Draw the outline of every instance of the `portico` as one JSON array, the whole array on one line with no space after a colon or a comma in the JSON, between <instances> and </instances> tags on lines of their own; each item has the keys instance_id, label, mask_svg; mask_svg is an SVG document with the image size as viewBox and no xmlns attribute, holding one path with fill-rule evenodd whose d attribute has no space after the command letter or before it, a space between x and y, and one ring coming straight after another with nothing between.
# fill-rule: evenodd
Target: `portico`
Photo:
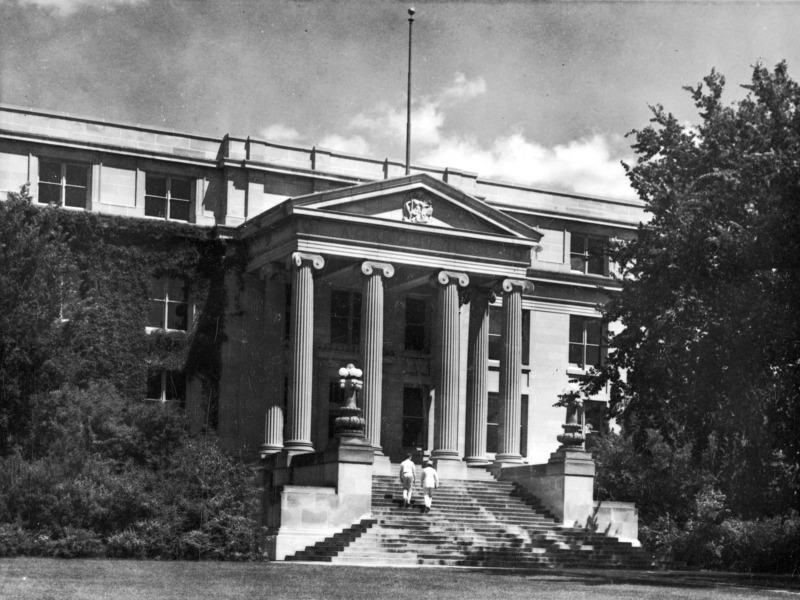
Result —
<instances>
[{"instance_id":1,"label":"portico","mask_svg":"<svg viewBox=\"0 0 800 600\"><path fill-rule=\"evenodd\" d=\"M486 447L488 389L489 303L502 300L502 356L500 363L497 463L520 464L520 431L522 356L522 297L534 288L526 278L533 250L542 235L536 230L441 181L423 174L414 175L288 199L242 226L241 237L249 243L248 272L260 275L269 306L282 296L285 314L265 319L268 356L262 356L285 386L275 385L264 398L264 438L261 455L281 454L290 465L294 456L326 449L333 434L330 424L338 399L334 373L346 362L355 362L365 373L361 399L367 439L374 453L376 473L407 451L423 450L436 460L443 475L465 474L468 466L489 465Z\"/></svg>"}]
</instances>

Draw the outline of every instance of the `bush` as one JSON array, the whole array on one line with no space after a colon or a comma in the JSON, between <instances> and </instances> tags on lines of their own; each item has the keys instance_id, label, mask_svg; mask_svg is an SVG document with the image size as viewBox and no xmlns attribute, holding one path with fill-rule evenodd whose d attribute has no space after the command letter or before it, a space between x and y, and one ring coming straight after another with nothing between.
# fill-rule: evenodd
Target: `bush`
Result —
<instances>
[{"instance_id":1,"label":"bush","mask_svg":"<svg viewBox=\"0 0 800 600\"><path fill-rule=\"evenodd\" d=\"M12 456L0 457L0 556L29 555L68 557L111 556L137 558L205 558L236 560L260 558L255 517L258 509L258 493L252 468L225 454L213 436L190 440L186 435L183 414L157 404L135 404L122 400L111 386L92 386L84 390L69 387L36 399L53 417L42 422L41 433L47 443L39 446L33 456L26 457L19 448Z\"/></svg>"}]
</instances>

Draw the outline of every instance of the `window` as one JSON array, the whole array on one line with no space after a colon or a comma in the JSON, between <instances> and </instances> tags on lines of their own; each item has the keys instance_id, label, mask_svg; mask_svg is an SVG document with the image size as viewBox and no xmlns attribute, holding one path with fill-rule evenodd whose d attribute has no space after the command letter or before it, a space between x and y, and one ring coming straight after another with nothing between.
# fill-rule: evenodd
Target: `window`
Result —
<instances>
[{"instance_id":1,"label":"window","mask_svg":"<svg viewBox=\"0 0 800 600\"><path fill-rule=\"evenodd\" d=\"M501 360L503 344L502 337L502 307L491 306L489 320L489 360ZM528 365L530 361L530 310L522 310L522 365Z\"/></svg>"},{"instance_id":2,"label":"window","mask_svg":"<svg viewBox=\"0 0 800 600\"><path fill-rule=\"evenodd\" d=\"M151 279L150 304L147 323L147 327L174 330L188 330L188 293L184 282L178 279L162 277Z\"/></svg>"},{"instance_id":3,"label":"window","mask_svg":"<svg viewBox=\"0 0 800 600\"><path fill-rule=\"evenodd\" d=\"M190 217L191 191L191 180L168 176L162 176L147 174L145 185L145 215L172 220L189 221Z\"/></svg>"},{"instance_id":4,"label":"window","mask_svg":"<svg viewBox=\"0 0 800 600\"><path fill-rule=\"evenodd\" d=\"M405 303L405 321L404 346L406 350L422 352L427 352L429 348L427 332L427 303L425 299L421 298L407 297Z\"/></svg>"},{"instance_id":5,"label":"window","mask_svg":"<svg viewBox=\"0 0 800 600\"><path fill-rule=\"evenodd\" d=\"M603 340L603 327L601 319L576 316L572 315L570 319L569 334L569 363L577 365L581 368L596 367L600 366L602 360Z\"/></svg>"},{"instance_id":6,"label":"window","mask_svg":"<svg viewBox=\"0 0 800 600\"><path fill-rule=\"evenodd\" d=\"M86 208L87 204L88 184L88 166L40 160L39 165L39 181L38 202L48 204L77 208Z\"/></svg>"},{"instance_id":7,"label":"window","mask_svg":"<svg viewBox=\"0 0 800 600\"><path fill-rule=\"evenodd\" d=\"M500 406L499 399L499 394L494 392L488 392L488 399L487 420L486 441L486 453L497 453L499 445L498 437L499 417Z\"/></svg>"},{"instance_id":8,"label":"window","mask_svg":"<svg viewBox=\"0 0 800 600\"><path fill-rule=\"evenodd\" d=\"M352 346L358 346L360 342L361 308L361 293L343 290L332 290L331 298L330 343L335 344L340 344Z\"/></svg>"},{"instance_id":9,"label":"window","mask_svg":"<svg viewBox=\"0 0 800 600\"><path fill-rule=\"evenodd\" d=\"M427 433L425 425L425 400L424 389L417 387L405 387L403 397L402 447L425 448L427 440Z\"/></svg>"},{"instance_id":10,"label":"window","mask_svg":"<svg viewBox=\"0 0 800 600\"><path fill-rule=\"evenodd\" d=\"M177 402L181 407L185 407L186 393L186 379L184 374L179 371L160 369L149 370L147 384L147 399L152 401L167 402Z\"/></svg>"},{"instance_id":11,"label":"window","mask_svg":"<svg viewBox=\"0 0 800 600\"><path fill-rule=\"evenodd\" d=\"M571 233L570 256L570 260L571 270L586 274L603 275L607 275L605 248L606 242L603 238L593 237L581 234Z\"/></svg>"}]
</instances>

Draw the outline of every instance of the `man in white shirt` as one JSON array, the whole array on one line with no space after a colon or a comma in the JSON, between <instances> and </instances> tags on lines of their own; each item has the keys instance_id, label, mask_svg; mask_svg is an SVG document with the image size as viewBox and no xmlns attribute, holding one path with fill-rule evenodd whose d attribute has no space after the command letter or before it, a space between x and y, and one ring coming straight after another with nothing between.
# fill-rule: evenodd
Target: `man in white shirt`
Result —
<instances>
[{"instance_id":1,"label":"man in white shirt","mask_svg":"<svg viewBox=\"0 0 800 600\"><path fill-rule=\"evenodd\" d=\"M403 507L406 508L410 506L412 498L414 485L416 481L416 475L415 466L411 454L407 454L406 459L400 463L400 478L403 489Z\"/></svg>"},{"instance_id":2,"label":"man in white shirt","mask_svg":"<svg viewBox=\"0 0 800 600\"><path fill-rule=\"evenodd\" d=\"M439 481L438 474L431 461L427 461L422 472L422 484L424 496L425 507L424 512L430 512L432 501L433 490L439 486Z\"/></svg>"}]
</instances>

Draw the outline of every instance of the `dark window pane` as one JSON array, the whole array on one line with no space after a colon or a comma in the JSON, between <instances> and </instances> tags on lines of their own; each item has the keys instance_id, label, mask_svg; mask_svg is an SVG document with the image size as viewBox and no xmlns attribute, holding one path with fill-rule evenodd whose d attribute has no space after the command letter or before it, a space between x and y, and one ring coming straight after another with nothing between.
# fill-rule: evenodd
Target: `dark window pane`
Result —
<instances>
[{"instance_id":1,"label":"dark window pane","mask_svg":"<svg viewBox=\"0 0 800 600\"><path fill-rule=\"evenodd\" d=\"M569 363L583 366L583 346L578 344L574 344L570 343L569 346Z\"/></svg>"},{"instance_id":2,"label":"dark window pane","mask_svg":"<svg viewBox=\"0 0 800 600\"><path fill-rule=\"evenodd\" d=\"M424 447L424 420L417 418L403 418L402 445L405 447Z\"/></svg>"},{"instance_id":3,"label":"dark window pane","mask_svg":"<svg viewBox=\"0 0 800 600\"><path fill-rule=\"evenodd\" d=\"M186 397L185 390L186 388L185 375L178 371L168 371L166 374L166 381L165 396L166 400L184 402Z\"/></svg>"},{"instance_id":4,"label":"dark window pane","mask_svg":"<svg viewBox=\"0 0 800 600\"><path fill-rule=\"evenodd\" d=\"M425 329L423 326L415 325L407 325L405 329L405 349L415 351L424 352L426 349L426 342Z\"/></svg>"},{"instance_id":5,"label":"dark window pane","mask_svg":"<svg viewBox=\"0 0 800 600\"><path fill-rule=\"evenodd\" d=\"M409 387L404 388L403 403L402 444L405 447L425 447L425 441L424 397L422 388Z\"/></svg>"},{"instance_id":6,"label":"dark window pane","mask_svg":"<svg viewBox=\"0 0 800 600\"><path fill-rule=\"evenodd\" d=\"M569 341L576 343L583 343L584 339L583 332L584 334L583 318L575 316L570 316L569 335Z\"/></svg>"},{"instance_id":7,"label":"dark window pane","mask_svg":"<svg viewBox=\"0 0 800 600\"><path fill-rule=\"evenodd\" d=\"M604 275L604 259L601 257L589 257L587 264L587 268L586 270L588 274Z\"/></svg>"},{"instance_id":8,"label":"dark window pane","mask_svg":"<svg viewBox=\"0 0 800 600\"><path fill-rule=\"evenodd\" d=\"M586 362L587 366L600 366L600 347L596 346L586 345Z\"/></svg>"},{"instance_id":9,"label":"dark window pane","mask_svg":"<svg viewBox=\"0 0 800 600\"><path fill-rule=\"evenodd\" d=\"M600 319L585 319L586 331L586 341L588 344L599 345L601 344L602 323Z\"/></svg>"},{"instance_id":10,"label":"dark window pane","mask_svg":"<svg viewBox=\"0 0 800 600\"><path fill-rule=\"evenodd\" d=\"M522 315L522 364L526 365L530 363L530 318L531 312L528 310L523 310Z\"/></svg>"},{"instance_id":11,"label":"dark window pane","mask_svg":"<svg viewBox=\"0 0 800 600\"><path fill-rule=\"evenodd\" d=\"M86 196L87 192L86 188L79 187L65 186L65 198L64 205L69 207L80 208L86 208Z\"/></svg>"},{"instance_id":12,"label":"dark window pane","mask_svg":"<svg viewBox=\"0 0 800 600\"><path fill-rule=\"evenodd\" d=\"M405 349L415 351L425 352L427 348L426 327L427 302L421 298L407 297L405 304L405 326L404 335Z\"/></svg>"},{"instance_id":13,"label":"dark window pane","mask_svg":"<svg viewBox=\"0 0 800 600\"><path fill-rule=\"evenodd\" d=\"M571 238L570 253L583 255L586 250L586 240L585 236L573 234L572 233Z\"/></svg>"},{"instance_id":14,"label":"dark window pane","mask_svg":"<svg viewBox=\"0 0 800 600\"><path fill-rule=\"evenodd\" d=\"M146 174L145 189L145 194L155 196L166 197L167 193L167 182L166 177L157 176Z\"/></svg>"},{"instance_id":15,"label":"dark window pane","mask_svg":"<svg viewBox=\"0 0 800 600\"><path fill-rule=\"evenodd\" d=\"M486 440L486 449L487 453L497 453L498 449L498 423L487 423Z\"/></svg>"},{"instance_id":16,"label":"dark window pane","mask_svg":"<svg viewBox=\"0 0 800 600\"><path fill-rule=\"evenodd\" d=\"M330 339L331 343L348 344L348 318L331 314L331 328Z\"/></svg>"},{"instance_id":17,"label":"dark window pane","mask_svg":"<svg viewBox=\"0 0 800 600\"><path fill-rule=\"evenodd\" d=\"M165 299L165 290L166 278L158 278L152 277L150 284L150 299Z\"/></svg>"},{"instance_id":18,"label":"dark window pane","mask_svg":"<svg viewBox=\"0 0 800 600\"><path fill-rule=\"evenodd\" d=\"M489 331L490 335L502 335L502 309L499 307L490 307L489 312Z\"/></svg>"},{"instance_id":19,"label":"dark window pane","mask_svg":"<svg viewBox=\"0 0 800 600\"><path fill-rule=\"evenodd\" d=\"M151 300L149 303L149 309L148 313L147 326L159 328L164 328L164 318L165 306L163 301L155 300Z\"/></svg>"},{"instance_id":20,"label":"dark window pane","mask_svg":"<svg viewBox=\"0 0 800 600\"><path fill-rule=\"evenodd\" d=\"M190 181L185 179L171 178L171 198L176 199L190 200L191 196L191 191Z\"/></svg>"},{"instance_id":21,"label":"dark window pane","mask_svg":"<svg viewBox=\"0 0 800 600\"><path fill-rule=\"evenodd\" d=\"M188 222L190 217L190 204L191 203L179 200L170 200L170 219L184 221Z\"/></svg>"},{"instance_id":22,"label":"dark window pane","mask_svg":"<svg viewBox=\"0 0 800 600\"><path fill-rule=\"evenodd\" d=\"M347 317L349 312L349 294L347 291L339 290L333 290L331 293L331 314L340 317Z\"/></svg>"},{"instance_id":23,"label":"dark window pane","mask_svg":"<svg viewBox=\"0 0 800 600\"><path fill-rule=\"evenodd\" d=\"M145 215L155 217L166 218L166 199L150 196L145 196Z\"/></svg>"},{"instance_id":24,"label":"dark window pane","mask_svg":"<svg viewBox=\"0 0 800 600\"><path fill-rule=\"evenodd\" d=\"M161 400L162 396L162 391L161 387L162 379L162 373L159 369L154 371L148 371L147 388L146 396L148 399Z\"/></svg>"},{"instance_id":25,"label":"dark window pane","mask_svg":"<svg viewBox=\"0 0 800 600\"><path fill-rule=\"evenodd\" d=\"M492 360L498 360L498 361L502 359L502 353L503 349L502 338L499 336L490 335L489 340L489 359Z\"/></svg>"},{"instance_id":26,"label":"dark window pane","mask_svg":"<svg viewBox=\"0 0 800 600\"><path fill-rule=\"evenodd\" d=\"M171 301L184 302L188 299L188 296L184 280L171 278L167 280L168 286L167 290Z\"/></svg>"},{"instance_id":27,"label":"dark window pane","mask_svg":"<svg viewBox=\"0 0 800 600\"><path fill-rule=\"evenodd\" d=\"M61 186L40 182L39 187L38 202L45 204L61 205Z\"/></svg>"},{"instance_id":28,"label":"dark window pane","mask_svg":"<svg viewBox=\"0 0 800 600\"><path fill-rule=\"evenodd\" d=\"M69 185L79 186L85 188L88 186L88 168L85 166L66 164L65 183Z\"/></svg>"},{"instance_id":29,"label":"dark window pane","mask_svg":"<svg viewBox=\"0 0 800 600\"><path fill-rule=\"evenodd\" d=\"M188 305L184 303L177 303L169 302L168 313L168 320L167 329L186 330L187 328Z\"/></svg>"},{"instance_id":30,"label":"dark window pane","mask_svg":"<svg viewBox=\"0 0 800 600\"><path fill-rule=\"evenodd\" d=\"M583 256L571 256L570 263L570 270L584 272L586 263Z\"/></svg>"},{"instance_id":31,"label":"dark window pane","mask_svg":"<svg viewBox=\"0 0 800 600\"><path fill-rule=\"evenodd\" d=\"M61 183L61 164L52 162L40 161L39 164L39 181L59 184Z\"/></svg>"},{"instance_id":32,"label":"dark window pane","mask_svg":"<svg viewBox=\"0 0 800 600\"><path fill-rule=\"evenodd\" d=\"M361 319L361 308L362 298L361 293L353 293L352 298L352 334L351 343L354 345L360 345Z\"/></svg>"}]
</instances>

